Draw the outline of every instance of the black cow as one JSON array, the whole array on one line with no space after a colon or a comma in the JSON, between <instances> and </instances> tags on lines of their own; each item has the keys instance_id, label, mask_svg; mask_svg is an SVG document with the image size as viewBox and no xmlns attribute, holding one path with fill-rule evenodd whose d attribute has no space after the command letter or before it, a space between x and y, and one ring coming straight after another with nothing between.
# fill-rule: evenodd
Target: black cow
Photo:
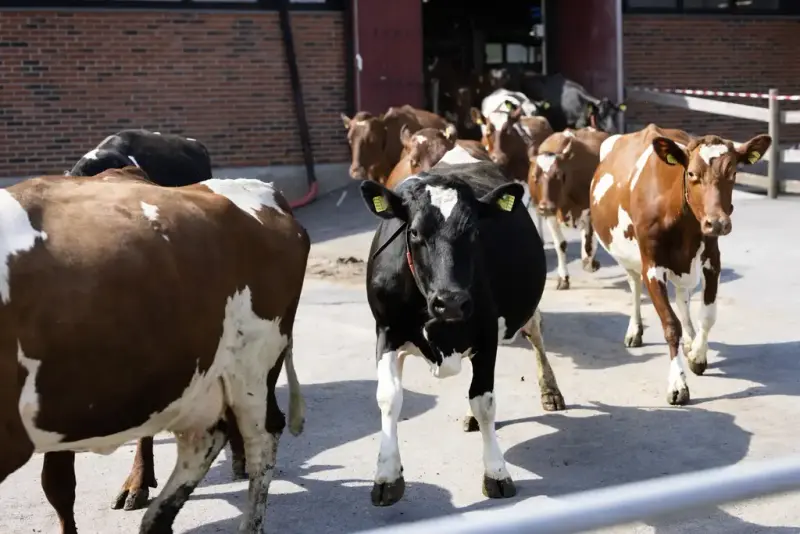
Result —
<instances>
[{"instance_id":1,"label":"black cow","mask_svg":"<svg viewBox=\"0 0 800 534\"><path fill-rule=\"evenodd\" d=\"M624 104L615 105L607 98L599 99L593 96L581 85L558 74L552 75L532 75L524 77L522 91L533 100L546 101L550 104L549 108L541 113L550 121L555 132L561 131L568 127L573 128L580 128L591 126L613 134L617 132L616 120L618 112L626 110Z\"/></svg>"},{"instance_id":2,"label":"black cow","mask_svg":"<svg viewBox=\"0 0 800 534\"><path fill-rule=\"evenodd\" d=\"M564 402L545 352L537 308L545 286L546 265L543 243L522 202L524 187L505 178L494 163L475 160L465 163L446 163L453 159L446 156L429 171L408 178L393 191L369 180L361 183L361 193L369 209L382 220L373 238L367 269L367 298L376 323L378 388L376 396L382 416L382 436L375 480L371 496L374 506L389 506L401 499L405 487L397 439L397 425L402 405L402 371L404 359L409 353L424 357L438 379L458 374L464 357L471 359L473 372L465 431L480 430L483 436L484 460L483 493L490 498L512 497L516 492L495 434L494 372L498 343L511 342L521 329L535 347L542 404L547 411L564 409Z\"/></svg>"},{"instance_id":3,"label":"black cow","mask_svg":"<svg viewBox=\"0 0 800 534\"><path fill-rule=\"evenodd\" d=\"M173 134L163 134L140 129L127 129L107 137L97 147L85 154L66 175L77 176L93 176L106 170L134 165L142 169L152 181L160 185L174 187L192 184L212 178L211 163L209 153L205 146L197 140Z\"/></svg>"}]
</instances>

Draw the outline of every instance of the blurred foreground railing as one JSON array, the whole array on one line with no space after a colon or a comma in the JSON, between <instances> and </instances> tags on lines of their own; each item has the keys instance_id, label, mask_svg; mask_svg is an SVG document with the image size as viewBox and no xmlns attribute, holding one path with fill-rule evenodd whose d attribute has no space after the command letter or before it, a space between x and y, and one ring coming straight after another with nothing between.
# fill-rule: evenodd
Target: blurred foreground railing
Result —
<instances>
[{"instance_id":1,"label":"blurred foreground railing","mask_svg":"<svg viewBox=\"0 0 800 534\"><path fill-rule=\"evenodd\" d=\"M550 501L537 501L529 506L506 506L494 509L365 531L361 534L571 534L679 513L683 515L690 511L800 489L800 455L777 460L747 462L727 467L711 469L567 495Z\"/></svg>"}]
</instances>

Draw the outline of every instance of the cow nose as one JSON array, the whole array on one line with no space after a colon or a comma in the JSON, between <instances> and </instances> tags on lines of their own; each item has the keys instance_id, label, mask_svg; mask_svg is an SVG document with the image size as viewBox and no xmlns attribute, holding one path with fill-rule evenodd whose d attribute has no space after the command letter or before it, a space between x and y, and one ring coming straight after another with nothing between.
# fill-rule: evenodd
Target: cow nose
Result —
<instances>
[{"instance_id":1,"label":"cow nose","mask_svg":"<svg viewBox=\"0 0 800 534\"><path fill-rule=\"evenodd\" d=\"M707 216L702 219L701 228L703 234L710 236L723 236L729 234L732 229L732 223L729 217L725 216L721 217L711 217Z\"/></svg>"},{"instance_id":2,"label":"cow nose","mask_svg":"<svg viewBox=\"0 0 800 534\"><path fill-rule=\"evenodd\" d=\"M431 302L431 314L438 319L450 321L456 321L468 318L472 312L472 302L469 293L465 291L440 291L435 293Z\"/></svg>"}]
</instances>

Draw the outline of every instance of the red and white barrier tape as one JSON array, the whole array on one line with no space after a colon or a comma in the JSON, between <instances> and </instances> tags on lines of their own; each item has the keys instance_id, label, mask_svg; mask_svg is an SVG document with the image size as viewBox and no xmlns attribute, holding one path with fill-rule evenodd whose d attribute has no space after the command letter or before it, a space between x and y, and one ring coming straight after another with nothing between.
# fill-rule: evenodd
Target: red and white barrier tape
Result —
<instances>
[{"instance_id":1,"label":"red and white barrier tape","mask_svg":"<svg viewBox=\"0 0 800 534\"><path fill-rule=\"evenodd\" d=\"M769 99L769 93L763 93L741 92L719 91L684 89L662 89L643 87L632 87L631 89L643 91L672 93L701 96L715 96L732 97L762 99ZM800 95L778 95L776 100L783 101L800 101Z\"/></svg>"}]
</instances>

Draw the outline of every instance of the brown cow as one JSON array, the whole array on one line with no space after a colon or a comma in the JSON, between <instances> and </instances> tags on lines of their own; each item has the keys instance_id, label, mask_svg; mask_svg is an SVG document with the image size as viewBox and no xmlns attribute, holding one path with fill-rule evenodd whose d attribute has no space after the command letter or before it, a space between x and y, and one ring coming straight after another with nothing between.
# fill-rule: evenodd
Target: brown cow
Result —
<instances>
[{"instance_id":1,"label":"brown cow","mask_svg":"<svg viewBox=\"0 0 800 534\"><path fill-rule=\"evenodd\" d=\"M691 370L699 376L707 369L707 344L709 332L716 320L716 301L721 265L717 238L731 233L732 194L738 164L754 164L765 154L773 142L768 135L757 135L737 148L731 142L712 135L695 138L680 130L665 130L651 124L637 132L609 137L602 145L600 161L591 184L591 219L601 244L627 272L633 299L633 309L624 342L627 347L641 346L643 328L640 314L641 284L645 284L661 322L669 349L670 365L667 399L669 404L682 405L689 402L690 397L679 347L681 343ZM690 296L702 274L703 296L700 311L700 332L696 334L689 312ZM667 281L676 287L677 317L669 302Z\"/></svg>"},{"instance_id":2,"label":"brown cow","mask_svg":"<svg viewBox=\"0 0 800 534\"><path fill-rule=\"evenodd\" d=\"M403 149L400 139L400 132L404 126L412 132L428 127L445 130L450 124L439 116L430 112L405 105L400 107L391 107L382 115L377 117L363 111L357 113L352 119L343 114L341 115L352 153L350 176L355 179L368 179L383 183L399 160Z\"/></svg>"},{"instance_id":3,"label":"brown cow","mask_svg":"<svg viewBox=\"0 0 800 534\"><path fill-rule=\"evenodd\" d=\"M529 153L530 167L528 182L530 193L539 214L544 217L552 236L558 260L558 277L557 290L569 289L570 285L566 254L567 243L561 231L561 224L581 228L582 241L581 254L584 270L595 272L600 267L595 258L596 247L589 212L589 190L594 172L599 162L600 147L609 134L590 127L577 130L569 129L551 135L537 148L532 146Z\"/></svg>"},{"instance_id":4,"label":"brown cow","mask_svg":"<svg viewBox=\"0 0 800 534\"><path fill-rule=\"evenodd\" d=\"M124 443L166 430L174 432L179 455L172 476L144 515L140 533L170 532L174 518L227 441L227 422L234 416L244 442L250 487L241 527L243 532L260 533L278 442L286 421L275 400L275 385L285 358L291 353L293 327L310 246L308 235L295 219L285 199L270 185L257 180L210 180L180 188L163 188L148 181L140 170L130 167L87 178L56 176L31 179L0 190L0 232L4 232L9 262L0 277L0 446L0 483L37 452L57 455L71 451L111 452ZM58 513L64 534L77 532L71 512L75 489L74 471L59 462L45 462L42 479L45 494ZM303 426L296 400L290 402L289 428Z\"/></svg>"},{"instance_id":5,"label":"brown cow","mask_svg":"<svg viewBox=\"0 0 800 534\"><path fill-rule=\"evenodd\" d=\"M425 128L412 133L404 128L401 132L401 141L404 146L401 159L394 168L384 185L388 188L392 189L408 177L431 168L449 151L458 146L477 159L488 161L489 157L485 150L479 142L470 140L455 140L455 130L451 127L444 131L432 128Z\"/></svg>"}]
</instances>

